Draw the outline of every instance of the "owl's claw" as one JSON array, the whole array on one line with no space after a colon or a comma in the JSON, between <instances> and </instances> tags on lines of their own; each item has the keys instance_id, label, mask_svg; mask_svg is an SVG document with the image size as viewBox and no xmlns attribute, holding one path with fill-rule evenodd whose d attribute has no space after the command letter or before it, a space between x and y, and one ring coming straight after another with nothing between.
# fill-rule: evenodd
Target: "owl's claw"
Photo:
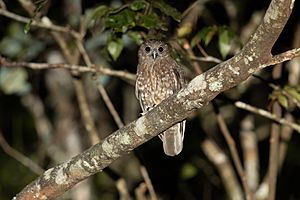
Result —
<instances>
[{"instance_id":1,"label":"owl's claw","mask_svg":"<svg viewBox=\"0 0 300 200\"><path fill-rule=\"evenodd\" d=\"M140 113L142 116L146 114L148 112L142 112Z\"/></svg>"},{"instance_id":2,"label":"owl's claw","mask_svg":"<svg viewBox=\"0 0 300 200\"><path fill-rule=\"evenodd\" d=\"M156 105L157 104L153 104L153 106L152 107L148 107L147 106L146 111L142 112L141 115L143 116L144 115L149 111L153 109Z\"/></svg>"}]
</instances>

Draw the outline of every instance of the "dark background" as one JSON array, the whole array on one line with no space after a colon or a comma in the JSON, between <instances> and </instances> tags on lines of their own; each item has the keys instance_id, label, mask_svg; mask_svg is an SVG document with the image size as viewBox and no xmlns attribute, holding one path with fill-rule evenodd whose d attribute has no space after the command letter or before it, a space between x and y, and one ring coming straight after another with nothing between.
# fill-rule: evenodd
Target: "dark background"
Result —
<instances>
[{"instance_id":1,"label":"dark background","mask_svg":"<svg viewBox=\"0 0 300 200\"><path fill-rule=\"evenodd\" d=\"M34 70L25 68L12 72L0 65L0 129L4 137L11 146L39 164L42 168L47 169L79 153L91 145L83 125L70 74L67 70ZM183 153L175 157L168 157L163 154L162 143L157 137L136 149L130 154L112 164L111 171L105 171L89 178L88 184L91 192L90 199L118 199L119 195L114 182L118 177L124 177L127 182L130 193L134 197L134 190L143 180L139 172L139 163L146 166L156 193L163 199L227 199L224 183L214 165L203 152L200 144L207 138L213 139L230 158L229 149L217 125L212 104L194 113L187 121ZM220 95L213 102L223 115L230 131L235 140L242 160L242 151L239 137L241 121L250 113L237 109L232 102L239 100L262 109L268 109L270 105L270 95L274 94L272 89L267 84L272 83L283 87L289 84L289 73L286 62L281 67L281 72L278 78L272 77L273 65L258 73L265 81L252 78L247 82ZM214 26L220 27L225 26L232 31L242 47L259 22L251 21L254 15L258 15L261 19L270 2L257 0L229 1L216 0L201 3L203 7L190 34L184 37L189 42L202 28ZM0 54L12 60L32 62L65 62L57 44L48 31L32 27L28 34L24 34L24 25L11 19L0 16ZM132 73L136 72L138 44L124 32L119 32L102 22L103 18L95 18L96 24L89 26L85 40L87 49L93 61L116 70L125 70ZM300 199L300 136L295 132L287 143L288 147L285 160L278 176L276 193L277 199ZM102 5L112 8L132 3L132 1L100 1L94 0L82 1L81 5L76 1L65 0L61 1L49 1L42 7L41 12L46 15L57 25L68 26L78 29L78 15ZM38 176L0 149L0 199L6 200L11 198ZM127 123L137 118L141 112L134 94L134 85L115 77L99 76L120 116ZM92 74L84 74L83 78L89 103L99 135L103 138L118 128L97 91ZM269 141L271 121L259 116L251 114L254 118L254 131L257 135L260 164L259 172L261 181L268 169L269 151ZM295 1L294 11L273 50L274 54L299 46L299 35L295 34L300 25L300 8L299 1ZM176 29L182 25L171 17L161 14L161 20L167 24L168 30L163 32L159 27L153 32L165 39L177 40ZM43 136L36 128L41 122L34 117L35 103L31 104L25 103L31 97L36 97L44 109L42 113L50 124ZM117 38L123 38L124 48L117 59L113 60L107 49L108 42ZM207 46L199 42L209 55L222 59L218 44L219 40L216 34ZM7 10L28 17L26 12L17 1L5 0ZM195 1L164 1L182 13ZM196 74L187 55L178 50L187 64L185 69L188 79L193 78ZM127 29L142 35L143 38L153 35L152 30L144 27L136 26ZM299 108L291 107L282 109L283 114L289 113L299 122ZM20 83L13 92L7 92L4 88L16 82ZM204 71L215 65L215 63L199 63ZM73 199L72 193L68 193L62 199ZM195 46L194 51L197 56L203 56ZM226 7L227 3L233 6L236 13ZM225 58L230 58L234 53L233 49ZM69 37L69 46L75 45ZM4 81L10 72L10 81ZM160 12L154 9L150 12ZM248 27L252 22L253 28ZM297 64L300 68L299 59Z\"/></svg>"}]
</instances>

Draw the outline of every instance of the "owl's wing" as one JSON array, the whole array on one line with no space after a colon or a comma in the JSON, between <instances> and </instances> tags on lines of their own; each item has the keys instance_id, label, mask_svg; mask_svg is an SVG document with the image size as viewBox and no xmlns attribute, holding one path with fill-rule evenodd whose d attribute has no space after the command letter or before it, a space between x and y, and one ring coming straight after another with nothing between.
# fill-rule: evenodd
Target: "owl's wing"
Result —
<instances>
[{"instance_id":1,"label":"owl's wing","mask_svg":"<svg viewBox=\"0 0 300 200\"><path fill-rule=\"evenodd\" d=\"M141 89L143 89L138 86L140 85L139 82L138 76L136 81L135 88L135 93L136 97L138 100L143 113L141 114L145 114L147 110L147 109L144 102L144 99ZM136 73L139 74L139 71ZM138 68L139 70L139 67Z\"/></svg>"},{"instance_id":2,"label":"owl's wing","mask_svg":"<svg viewBox=\"0 0 300 200\"><path fill-rule=\"evenodd\" d=\"M184 138L185 126L186 121L183 121L177 124L176 124L165 131L159 135L159 137L162 141L163 143L163 147L165 154L169 156L173 156L177 155L182 151ZM178 91L182 88L185 87L186 83L184 76L183 67L177 64L177 62L173 59L169 59L171 60L166 60L165 66L166 65L168 64L170 76L168 76L172 78L168 81L172 82L171 86L168 90L172 90L172 94Z\"/></svg>"},{"instance_id":3,"label":"owl's wing","mask_svg":"<svg viewBox=\"0 0 300 200\"><path fill-rule=\"evenodd\" d=\"M175 62L176 63L174 68L173 66L173 70L175 75L177 79L177 88L175 89L179 90L184 87L185 87L186 83L186 78L185 80L184 74L183 67L179 65Z\"/></svg>"},{"instance_id":4,"label":"owl's wing","mask_svg":"<svg viewBox=\"0 0 300 200\"><path fill-rule=\"evenodd\" d=\"M170 58L164 61L163 62L162 66L169 65L167 69L168 70L170 71L166 72L170 74L169 79L169 81L174 82L170 85L172 86L168 89L172 90L172 94L178 91L184 87L185 87L186 83L185 77L184 74L183 67L177 63L174 59L170 57Z\"/></svg>"},{"instance_id":5,"label":"owl's wing","mask_svg":"<svg viewBox=\"0 0 300 200\"><path fill-rule=\"evenodd\" d=\"M135 93L138 100L143 113L141 114L145 114L147 110L147 108L146 108L142 98L141 95L141 93L137 86L137 85L136 83L136 88Z\"/></svg>"}]
</instances>

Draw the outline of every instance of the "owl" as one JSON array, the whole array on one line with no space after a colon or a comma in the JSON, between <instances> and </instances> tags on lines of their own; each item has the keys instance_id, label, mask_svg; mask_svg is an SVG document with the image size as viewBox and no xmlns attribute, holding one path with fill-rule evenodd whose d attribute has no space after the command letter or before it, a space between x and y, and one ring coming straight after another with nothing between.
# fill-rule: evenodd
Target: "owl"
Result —
<instances>
[{"instance_id":1,"label":"owl","mask_svg":"<svg viewBox=\"0 0 300 200\"><path fill-rule=\"evenodd\" d=\"M171 57L168 45L160 41L154 40L147 40L140 47L138 53L137 80L136 81L135 90L136 96L144 113L152 109L174 93L181 89L185 84L182 67ZM162 132L159 136L163 143L163 148L166 155L171 156L177 155L182 151L185 127L185 121L183 121Z\"/></svg>"}]
</instances>

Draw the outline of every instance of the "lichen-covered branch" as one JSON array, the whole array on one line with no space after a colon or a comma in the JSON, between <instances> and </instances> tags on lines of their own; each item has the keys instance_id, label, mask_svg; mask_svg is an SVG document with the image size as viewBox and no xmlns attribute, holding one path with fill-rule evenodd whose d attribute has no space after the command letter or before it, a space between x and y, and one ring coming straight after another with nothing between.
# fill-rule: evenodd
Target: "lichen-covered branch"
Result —
<instances>
[{"instance_id":1,"label":"lichen-covered branch","mask_svg":"<svg viewBox=\"0 0 300 200\"><path fill-rule=\"evenodd\" d=\"M99 143L62 164L47 170L43 175L38 178L16 195L15 199L29 200L36 199L49 199L54 198L60 195L82 180L102 170L113 162L113 161L130 152L135 148L149 140L176 123L185 119L196 109L203 107L220 93L239 84L259 69L266 67L272 58L271 50L278 37L286 23L292 11L294 0L272 0L262 22L243 49L235 56L200 75L193 79L187 86L135 121L121 128Z\"/></svg>"}]
</instances>

